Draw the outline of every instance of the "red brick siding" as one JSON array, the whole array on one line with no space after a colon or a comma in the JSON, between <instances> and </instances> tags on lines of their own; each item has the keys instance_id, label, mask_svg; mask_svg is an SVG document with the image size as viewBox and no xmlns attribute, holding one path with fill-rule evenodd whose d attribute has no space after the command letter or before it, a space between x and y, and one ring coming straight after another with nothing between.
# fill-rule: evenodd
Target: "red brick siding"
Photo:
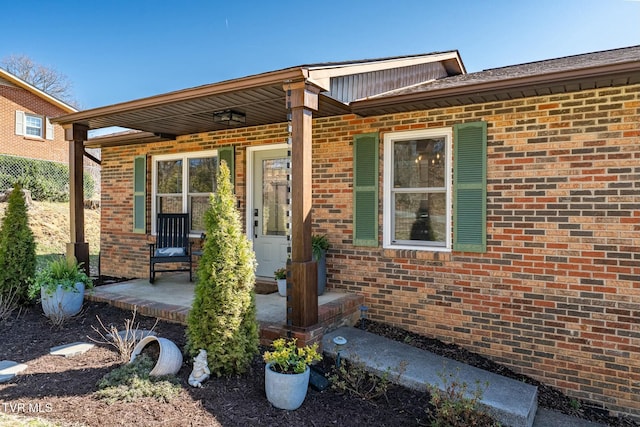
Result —
<instances>
[{"instance_id":1,"label":"red brick siding","mask_svg":"<svg viewBox=\"0 0 640 427\"><path fill-rule=\"evenodd\" d=\"M15 114L17 110L48 117L56 117L67 113L65 111L49 103L25 89L0 84L0 154L24 157L68 163L68 144L64 138L64 129L59 125L54 125L54 140L43 139L32 137L20 136L15 134ZM43 128L46 125L43 119Z\"/></svg>"},{"instance_id":2,"label":"red brick siding","mask_svg":"<svg viewBox=\"0 0 640 427\"><path fill-rule=\"evenodd\" d=\"M241 204L241 210L244 214L245 204L246 146L287 142L286 124L280 124L244 129L234 130L223 133L207 133L181 136L175 141L102 149L102 162L101 241L101 274L122 277L148 277L148 242L154 242L151 233L151 157L155 155L184 152L210 150L220 146L233 144L235 148L236 195ZM132 233L133 192L133 158L138 155L147 155L147 235Z\"/></svg>"},{"instance_id":3,"label":"red brick siding","mask_svg":"<svg viewBox=\"0 0 640 427\"><path fill-rule=\"evenodd\" d=\"M640 416L640 190L640 85L365 118L350 116L314 119L313 219L315 232L330 236L328 286L364 295L371 317L466 347L579 398L602 404L613 410ZM487 253L440 253L352 246L352 138L356 133L379 132L381 139L386 132L444 127L481 119L488 123ZM102 259L104 274L146 276L147 256L139 235L131 235L131 167L133 155L212 148L219 144L236 144L237 193L244 207L245 146L285 141L284 126L270 126L226 132L185 136L168 143L103 150ZM382 239L382 210L380 205L380 243ZM384 155L381 144L380 175Z\"/></svg>"}]
</instances>

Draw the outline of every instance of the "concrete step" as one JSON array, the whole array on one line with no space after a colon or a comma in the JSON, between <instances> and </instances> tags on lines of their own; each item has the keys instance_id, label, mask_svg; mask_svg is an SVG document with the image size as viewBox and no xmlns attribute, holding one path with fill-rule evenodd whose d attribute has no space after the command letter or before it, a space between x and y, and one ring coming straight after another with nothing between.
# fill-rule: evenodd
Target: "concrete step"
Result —
<instances>
[{"instance_id":1,"label":"concrete step","mask_svg":"<svg viewBox=\"0 0 640 427\"><path fill-rule=\"evenodd\" d=\"M396 379L401 385L418 390L426 390L427 383L437 386L442 390L444 386L441 376L456 378L467 383L471 391L475 390L476 382L480 384L488 383L481 400L481 404L491 415L505 426L520 427L532 427L537 408L537 387L480 369L398 342L352 327L342 327L323 336L323 351L335 357L339 349L342 358L362 363L371 371L381 374L388 371L391 379ZM339 336L344 337L348 342L340 348L332 340Z\"/></svg>"}]
</instances>

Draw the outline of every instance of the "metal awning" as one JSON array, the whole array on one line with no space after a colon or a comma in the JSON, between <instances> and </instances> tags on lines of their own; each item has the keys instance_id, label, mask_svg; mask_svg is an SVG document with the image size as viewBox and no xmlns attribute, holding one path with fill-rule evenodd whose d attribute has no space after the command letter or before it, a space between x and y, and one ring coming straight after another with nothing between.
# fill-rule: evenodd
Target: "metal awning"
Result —
<instances>
[{"instance_id":1,"label":"metal awning","mask_svg":"<svg viewBox=\"0 0 640 427\"><path fill-rule=\"evenodd\" d=\"M53 121L62 125L79 124L95 129L116 126L145 132L143 141L148 142L156 135L156 140L166 139L180 135L186 135L234 128L255 126L287 122L286 85L298 81L314 82L308 78L307 70L298 67L275 72L252 76L183 90L84 111L55 118ZM314 117L336 116L350 113L349 106L324 95L320 95L318 110L314 113ZM240 111L246 115L246 123L240 126L232 126L213 122L213 112L230 109ZM128 139L137 139L142 136L130 132ZM100 146L99 141L86 144L92 146ZM123 134L121 140L127 139Z\"/></svg>"}]
</instances>

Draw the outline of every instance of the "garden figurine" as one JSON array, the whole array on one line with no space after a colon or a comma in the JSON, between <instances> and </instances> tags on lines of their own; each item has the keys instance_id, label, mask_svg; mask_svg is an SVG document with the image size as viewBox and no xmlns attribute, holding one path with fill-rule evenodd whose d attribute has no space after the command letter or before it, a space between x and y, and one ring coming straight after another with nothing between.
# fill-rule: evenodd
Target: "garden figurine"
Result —
<instances>
[{"instance_id":1,"label":"garden figurine","mask_svg":"<svg viewBox=\"0 0 640 427\"><path fill-rule=\"evenodd\" d=\"M192 371L189 377L188 382L192 387L201 387L203 382L208 379L210 375L210 371L207 362L207 353L205 349L200 349L198 355L194 359L194 366Z\"/></svg>"}]
</instances>

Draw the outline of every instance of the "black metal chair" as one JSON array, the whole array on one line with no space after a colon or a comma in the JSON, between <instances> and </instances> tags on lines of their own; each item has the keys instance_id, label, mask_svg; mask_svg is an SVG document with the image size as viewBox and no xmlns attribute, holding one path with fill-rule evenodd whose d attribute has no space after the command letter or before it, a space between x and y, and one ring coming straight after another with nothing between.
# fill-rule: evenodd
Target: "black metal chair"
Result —
<instances>
[{"instance_id":1,"label":"black metal chair","mask_svg":"<svg viewBox=\"0 0 640 427\"><path fill-rule=\"evenodd\" d=\"M157 215L156 238L156 243L149 243L150 256L149 275L150 284L154 282L156 272L189 272L189 280L192 281L192 243L189 239L189 214L162 213ZM156 270L156 264L169 263L173 264L188 263L188 267Z\"/></svg>"}]
</instances>

